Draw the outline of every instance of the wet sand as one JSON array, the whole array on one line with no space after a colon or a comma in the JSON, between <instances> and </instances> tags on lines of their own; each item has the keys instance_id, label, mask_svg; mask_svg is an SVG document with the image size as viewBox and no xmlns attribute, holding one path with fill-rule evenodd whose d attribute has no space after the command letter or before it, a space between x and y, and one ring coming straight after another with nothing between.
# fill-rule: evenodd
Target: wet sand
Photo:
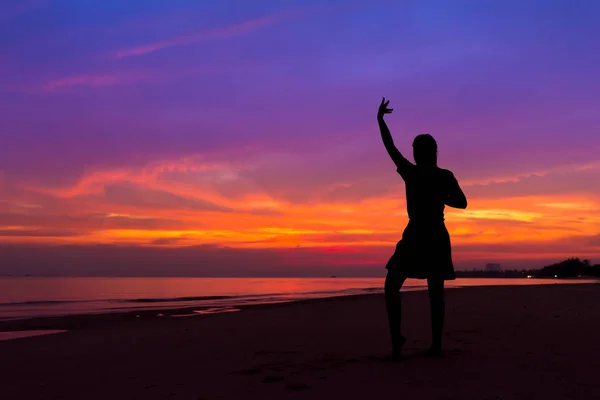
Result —
<instances>
[{"instance_id":1,"label":"wet sand","mask_svg":"<svg viewBox=\"0 0 600 400\"><path fill-rule=\"evenodd\" d=\"M382 360L388 349L388 334L383 295L368 295L251 307L238 312L177 318L152 312L102 316L83 316L0 323L0 330L35 329L69 329L64 333L0 341L0 399L369 399L378 397L415 399L600 399L600 340L600 284L462 288L447 290L446 359L417 358L418 352L427 348L430 338L427 292L410 292L403 295L404 332L408 339L405 359L398 363L387 363Z\"/></svg>"}]
</instances>

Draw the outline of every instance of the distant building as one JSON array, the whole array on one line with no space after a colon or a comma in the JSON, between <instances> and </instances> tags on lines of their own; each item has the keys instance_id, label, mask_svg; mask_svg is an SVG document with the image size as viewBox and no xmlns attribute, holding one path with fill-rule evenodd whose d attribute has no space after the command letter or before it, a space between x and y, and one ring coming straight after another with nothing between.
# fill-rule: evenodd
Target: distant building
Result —
<instances>
[{"instance_id":1,"label":"distant building","mask_svg":"<svg viewBox=\"0 0 600 400\"><path fill-rule=\"evenodd\" d=\"M485 270L488 272L498 272L502 270L500 264L496 263L487 263L486 266Z\"/></svg>"}]
</instances>

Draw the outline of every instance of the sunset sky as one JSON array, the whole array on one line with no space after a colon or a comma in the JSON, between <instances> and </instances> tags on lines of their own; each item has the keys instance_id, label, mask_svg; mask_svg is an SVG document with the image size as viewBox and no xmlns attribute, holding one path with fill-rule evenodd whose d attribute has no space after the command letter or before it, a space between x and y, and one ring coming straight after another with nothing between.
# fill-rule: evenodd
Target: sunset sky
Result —
<instances>
[{"instance_id":1,"label":"sunset sky","mask_svg":"<svg viewBox=\"0 0 600 400\"><path fill-rule=\"evenodd\" d=\"M0 10L0 274L183 275L381 275L407 221L403 183L381 142L375 115L382 95L390 99L394 113L386 117L398 148L412 160L411 143L416 134L430 132L439 143L439 166L453 171L469 200L468 210L446 210L456 269L483 267L486 262L499 262L504 266L537 267L572 256L600 261L600 1L328 0L107 0L91 2L76 0L2 0Z\"/></svg>"}]
</instances>

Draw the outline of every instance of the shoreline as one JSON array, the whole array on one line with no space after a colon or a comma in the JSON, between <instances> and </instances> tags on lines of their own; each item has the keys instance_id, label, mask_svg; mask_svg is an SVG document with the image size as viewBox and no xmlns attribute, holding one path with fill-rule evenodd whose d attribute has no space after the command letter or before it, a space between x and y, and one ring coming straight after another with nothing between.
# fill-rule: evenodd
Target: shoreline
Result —
<instances>
[{"instance_id":1,"label":"shoreline","mask_svg":"<svg viewBox=\"0 0 600 400\"><path fill-rule=\"evenodd\" d=\"M248 305L291 302L313 299L370 293L381 293L383 289L384 276L376 279L368 278L367 282L359 280L357 284L347 282L338 287L325 285L317 278L316 289L311 291L312 284L302 284L304 290L284 292L253 291L249 284L250 291L244 292L245 288L229 289L228 278L219 278L219 289L213 289L204 282L200 281L197 290L174 291L171 297L162 297L163 293L153 292L152 286L146 286L151 289L139 292L139 297L123 296L113 292L109 282L106 294L101 290L90 295L77 288L74 295L66 298L59 293L30 297L10 295L11 291L17 293L19 286L5 286L9 297L0 296L0 328L9 322L37 319L47 319L60 317L127 313L167 312L171 310L189 310L226 309L244 307ZM446 288L480 286L569 284L600 283L600 278L581 278L559 279L537 278L460 278L447 282ZM426 289L426 282L417 280L408 280L402 289L405 291ZM35 286L25 285L20 291L24 293L36 293ZM200 297L197 293L207 293ZM310 281L316 278L305 278ZM0 295L3 287L0 284ZM265 282L260 283L265 287Z\"/></svg>"},{"instance_id":2,"label":"shoreline","mask_svg":"<svg viewBox=\"0 0 600 400\"><path fill-rule=\"evenodd\" d=\"M62 330L67 331L102 328L109 326L115 326L132 321L159 321L179 319L195 319L204 318L230 312L243 312L247 310L277 308L282 306L327 303L338 299L351 298L367 298L383 296L383 287L379 293L346 294L324 297L277 301L276 302L248 304L230 307L213 307L208 309L217 308L224 311L202 313L207 309L200 306L194 306L163 308L159 307L133 309L125 311L119 311L58 315L54 316L39 316L0 320L0 332L9 332L39 330ZM596 282L572 283L553 283L525 285L500 285L454 286L444 288L447 290L456 289L490 288L556 286L575 286L600 284L600 279ZM407 290L402 290L403 295L413 292L420 292L427 291L427 287L411 287Z\"/></svg>"},{"instance_id":3,"label":"shoreline","mask_svg":"<svg viewBox=\"0 0 600 400\"><path fill-rule=\"evenodd\" d=\"M182 319L174 316L184 314L194 314L193 319L212 317L223 313L193 313L202 307L194 306L177 308L161 308L90 314L77 314L56 316L40 317L0 321L0 332L27 330L45 330L62 329L70 331L82 329L105 327L135 320L148 322L152 321ZM284 301L273 303L250 304L236 307L241 312L256 309L267 309L298 304L298 305L318 303L326 303L337 299L371 297L383 296L381 292L370 294L356 294L335 296L320 298ZM403 293L415 292L423 290L412 290Z\"/></svg>"}]
</instances>

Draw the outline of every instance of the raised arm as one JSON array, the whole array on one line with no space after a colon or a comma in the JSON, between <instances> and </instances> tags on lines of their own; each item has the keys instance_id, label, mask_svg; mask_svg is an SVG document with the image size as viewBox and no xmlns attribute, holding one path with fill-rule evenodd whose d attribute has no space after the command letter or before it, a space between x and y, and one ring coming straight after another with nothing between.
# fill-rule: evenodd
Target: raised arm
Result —
<instances>
[{"instance_id":1,"label":"raised arm","mask_svg":"<svg viewBox=\"0 0 600 400\"><path fill-rule=\"evenodd\" d=\"M445 202L445 204L449 206L454 208L465 209L467 208L467 201L466 197L454 175L450 172L449 180L450 180L448 196Z\"/></svg>"},{"instance_id":2,"label":"raised arm","mask_svg":"<svg viewBox=\"0 0 600 400\"><path fill-rule=\"evenodd\" d=\"M388 153L398 169L400 173L407 170L413 166L401 153L396 147L388 127L384 119L384 115L392 112L394 110L387 108L389 101L387 101L383 98L378 111L377 118L383 143Z\"/></svg>"}]
</instances>

